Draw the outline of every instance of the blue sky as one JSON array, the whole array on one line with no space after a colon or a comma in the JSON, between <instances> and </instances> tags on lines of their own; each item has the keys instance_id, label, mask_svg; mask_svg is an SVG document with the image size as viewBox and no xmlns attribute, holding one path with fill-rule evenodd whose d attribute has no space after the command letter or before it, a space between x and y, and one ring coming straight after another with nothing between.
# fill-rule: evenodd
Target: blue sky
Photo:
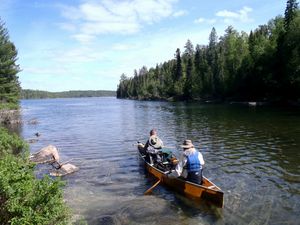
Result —
<instances>
[{"instance_id":1,"label":"blue sky","mask_svg":"<svg viewBox=\"0 0 300 225\"><path fill-rule=\"evenodd\" d=\"M116 90L122 72L131 77L134 69L139 69L144 65L149 68L174 57L174 53L178 47L182 49L188 38L195 44L207 44L210 31L214 26L219 36L223 34L225 29L230 25L239 31L244 31L248 32L278 15L283 15L287 1L273 0L184 0L35 0L0 0L0 17L5 23L10 35L10 39L14 42L18 50L18 62L22 70L18 75L22 88L54 91L77 90Z\"/></svg>"}]
</instances>

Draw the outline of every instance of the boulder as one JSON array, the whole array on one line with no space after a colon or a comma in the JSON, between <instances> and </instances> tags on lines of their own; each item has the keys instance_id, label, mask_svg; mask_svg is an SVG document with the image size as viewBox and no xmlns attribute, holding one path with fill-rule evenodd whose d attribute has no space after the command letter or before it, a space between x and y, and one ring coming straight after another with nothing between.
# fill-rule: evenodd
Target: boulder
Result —
<instances>
[{"instance_id":1,"label":"boulder","mask_svg":"<svg viewBox=\"0 0 300 225\"><path fill-rule=\"evenodd\" d=\"M32 162L41 163L48 163L56 161L58 162L60 158L59 155L58 150L55 146L51 145L49 145L43 148L38 152L31 155L30 154L30 159Z\"/></svg>"}]
</instances>

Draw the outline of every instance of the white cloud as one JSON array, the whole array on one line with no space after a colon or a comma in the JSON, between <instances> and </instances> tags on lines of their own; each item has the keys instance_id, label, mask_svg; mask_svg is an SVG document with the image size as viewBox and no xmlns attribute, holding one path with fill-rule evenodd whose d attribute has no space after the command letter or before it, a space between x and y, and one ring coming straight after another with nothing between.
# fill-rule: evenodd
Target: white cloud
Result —
<instances>
[{"instance_id":1,"label":"white cloud","mask_svg":"<svg viewBox=\"0 0 300 225\"><path fill-rule=\"evenodd\" d=\"M205 20L205 18L201 18L203 17L199 18L193 21L196 23L203 23Z\"/></svg>"},{"instance_id":2,"label":"white cloud","mask_svg":"<svg viewBox=\"0 0 300 225\"><path fill-rule=\"evenodd\" d=\"M130 1L132 6L131 11L135 11L137 13L139 20L149 23L157 22L163 18L167 17L171 15L173 11L173 3L178 2L175 0L146 0L148 1L140 0L132 0L134 1Z\"/></svg>"},{"instance_id":3,"label":"white cloud","mask_svg":"<svg viewBox=\"0 0 300 225\"><path fill-rule=\"evenodd\" d=\"M61 10L61 12L62 16L70 20L77 20L81 18L81 14L77 7L64 5L60 4L58 5L57 5Z\"/></svg>"},{"instance_id":4,"label":"white cloud","mask_svg":"<svg viewBox=\"0 0 300 225\"><path fill-rule=\"evenodd\" d=\"M246 23L247 22L252 22L253 20L253 19L249 17L249 13L252 12L252 8L250 8L246 6L245 6L240 10L239 10L236 12L234 12L226 10L218 11L216 14L216 16L223 18L223 21L226 23L231 23L235 21L238 21Z\"/></svg>"},{"instance_id":5,"label":"white cloud","mask_svg":"<svg viewBox=\"0 0 300 225\"><path fill-rule=\"evenodd\" d=\"M82 43L87 43L93 40L93 36L101 34L131 34L136 33L146 24L152 24L162 19L172 15L175 16L182 16L187 12L183 10L173 13L173 4L177 2L177 0L149 0L145 1L141 0L128 0L124 1L108 0L104 0L100 1L86 1L77 6L73 6L59 5L62 15L68 22L61 23L60 27L65 30L73 31L75 33L71 36ZM80 28L74 31L75 24Z\"/></svg>"},{"instance_id":6,"label":"white cloud","mask_svg":"<svg viewBox=\"0 0 300 225\"><path fill-rule=\"evenodd\" d=\"M71 63L69 64L83 63L99 61L103 60L104 57L103 54L93 50L92 48L84 47L79 47L81 48L76 48L68 50L60 51L53 51L52 55L49 57L54 61L61 63Z\"/></svg>"},{"instance_id":7,"label":"white cloud","mask_svg":"<svg viewBox=\"0 0 300 225\"><path fill-rule=\"evenodd\" d=\"M238 18L239 16L239 14L237 13L226 10L223 10L218 12L217 11L216 16L228 18Z\"/></svg>"},{"instance_id":8,"label":"white cloud","mask_svg":"<svg viewBox=\"0 0 300 225\"><path fill-rule=\"evenodd\" d=\"M188 14L189 13L185 10L181 10L177 11L173 13L173 17L180 17Z\"/></svg>"},{"instance_id":9,"label":"white cloud","mask_svg":"<svg viewBox=\"0 0 300 225\"><path fill-rule=\"evenodd\" d=\"M104 22L106 23L98 22L88 22L81 25L80 34L83 35L94 35L111 33L120 34L130 34L135 33L140 29L139 24L135 23L125 22L124 23L120 22Z\"/></svg>"},{"instance_id":10,"label":"white cloud","mask_svg":"<svg viewBox=\"0 0 300 225\"><path fill-rule=\"evenodd\" d=\"M96 38L95 37L95 36L87 34L83 34L85 33L81 34L76 34L71 36L71 37L80 42L84 44L88 44L89 43Z\"/></svg>"},{"instance_id":11,"label":"white cloud","mask_svg":"<svg viewBox=\"0 0 300 225\"><path fill-rule=\"evenodd\" d=\"M217 20L215 19L206 19L201 17L199 18L195 20L194 19L194 23L198 24L203 23L213 24L216 23Z\"/></svg>"},{"instance_id":12,"label":"white cloud","mask_svg":"<svg viewBox=\"0 0 300 225\"><path fill-rule=\"evenodd\" d=\"M240 22L245 23L254 21L253 20L253 19L249 17L249 13L252 12L252 8L250 8L246 6L243 7L243 8L235 12L227 10L223 10L219 11L215 14L217 17L217 18L210 19L201 17L197 19L194 20L194 23L199 24L205 23L208 24L215 24L218 22L222 22L226 24L232 24L236 22Z\"/></svg>"}]
</instances>

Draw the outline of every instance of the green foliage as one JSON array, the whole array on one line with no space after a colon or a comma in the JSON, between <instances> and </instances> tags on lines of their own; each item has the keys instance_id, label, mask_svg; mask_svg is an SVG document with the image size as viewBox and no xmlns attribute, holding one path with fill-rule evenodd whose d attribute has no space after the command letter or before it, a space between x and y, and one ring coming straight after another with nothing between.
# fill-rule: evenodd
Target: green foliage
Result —
<instances>
[{"instance_id":1,"label":"green foliage","mask_svg":"<svg viewBox=\"0 0 300 225\"><path fill-rule=\"evenodd\" d=\"M47 176L41 179L36 179L34 173L34 165L28 161L28 147L22 140L15 135L10 135L5 129L1 128L0 131L0 224L68 224L69 215L68 210L63 200L62 188L63 184L61 181L52 179ZM12 153L19 153L16 155Z\"/></svg>"},{"instance_id":2,"label":"green foliage","mask_svg":"<svg viewBox=\"0 0 300 225\"><path fill-rule=\"evenodd\" d=\"M120 81L117 93L117 97L122 98L145 99L173 99L186 100L215 98L220 99L232 99L249 101L274 100L300 100L300 94L300 14L298 8L298 3L294 0L288 0L284 18L279 16L271 20L265 25L261 25L256 29L248 34L244 32L239 32L230 26L225 30L225 34L218 39L216 30L213 28L209 36L209 44L205 46L196 45L195 50L190 40L187 40L183 54L178 47L175 53L175 59L170 60L161 64L142 73L135 71L133 78L124 77Z\"/></svg>"},{"instance_id":3,"label":"green foliage","mask_svg":"<svg viewBox=\"0 0 300 225\"><path fill-rule=\"evenodd\" d=\"M11 107L18 108L18 103L20 91L20 86L18 80L17 74L20 70L19 65L16 64L17 58L17 52L16 48L13 43L9 39L8 30L4 27L4 23L0 20L0 104L5 104L0 107L2 108L7 107Z\"/></svg>"},{"instance_id":4,"label":"green foliage","mask_svg":"<svg viewBox=\"0 0 300 225\"><path fill-rule=\"evenodd\" d=\"M0 155L9 154L17 154L24 153L21 151L28 152L28 145L21 139L15 134L8 134L6 130L4 128L0 127Z\"/></svg>"},{"instance_id":5,"label":"green foliage","mask_svg":"<svg viewBox=\"0 0 300 225\"><path fill-rule=\"evenodd\" d=\"M284 20L285 29L288 30L291 28L289 27L291 23L294 19L297 13L298 5L297 0L287 0L287 4L285 12L285 22Z\"/></svg>"},{"instance_id":6,"label":"green foliage","mask_svg":"<svg viewBox=\"0 0 300 225\"><path fill-rule=\"evenodd\" d=\"M0 103L0 110L15 110L19 109L19 105L14 103Z\"/></svg>"},{"instance_id":7,"label":"green foliage","mask_svg":"<svg viewBox=\"0 0 300 225\"><path fill-rule=\"evenodd\" d=\"M300 96L300 46L299 42L300 38L300 11L298 11L293 20L290 22L289 27L290 28L286 33L284 37L283 45L284 69L283 73L285 85L285 93L289 99L295 96Z\"/></svg>"},{"instance_id":8,"label":"green foliage","mask_svg":"<svg viewBox=\"0 0 300 225\"><path fill-rule=\"evenodd\" d=\"M86 91L74 91L54 92L50 92L37 90L23 89L21 91L21 98L24 99L35 99L54 98L70 98L89 97L99 97L116 96L116 92L114 91L99 90L95 91L90 90Z\"/></svg>"}]
</instances>

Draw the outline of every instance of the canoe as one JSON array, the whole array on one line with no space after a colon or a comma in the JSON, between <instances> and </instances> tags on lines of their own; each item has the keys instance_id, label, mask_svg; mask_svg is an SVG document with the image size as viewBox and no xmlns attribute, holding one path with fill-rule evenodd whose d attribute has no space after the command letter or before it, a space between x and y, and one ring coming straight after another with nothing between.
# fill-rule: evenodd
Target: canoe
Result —
<instances>
[{"instance_id":1,"label":"canoe","mask_svg":"<svg viewBox=\"0 0 300 225\"><path fill-rule=\"evenodd\" d=\"M176 177L168 176L170 170L168 169L164 170L162 166L158 166L150 163L146 160L146 156L143 150L144 145L140 143L138 145L139 154L145 164L146 170L155 177L162 183L187 197L197 200L204 200L208 202L213 204L218 207L223 208L224 202L224 194L222 190L212 182L203 175L203 181L201 185L190 182L180 177ZM164 163L172 163L179 161L173 156L170 161Z\"/></svg>"}]
</instances>

